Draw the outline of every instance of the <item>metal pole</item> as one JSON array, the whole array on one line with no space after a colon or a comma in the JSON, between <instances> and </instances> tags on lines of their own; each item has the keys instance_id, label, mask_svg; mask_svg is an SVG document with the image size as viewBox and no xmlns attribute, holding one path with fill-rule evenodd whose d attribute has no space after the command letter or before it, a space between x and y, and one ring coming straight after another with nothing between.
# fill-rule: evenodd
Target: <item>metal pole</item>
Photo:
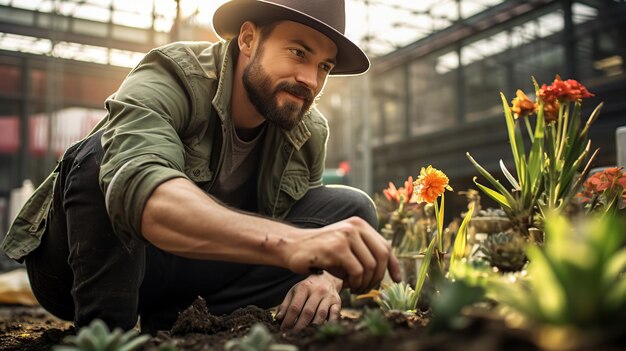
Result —
<instances>
[{"instance_id":1,"label":"metal pole","mask_svg":"<svg viewBox=\"0 0 626 351\"><path fill-rule=\"evenodd\" d=\"M31 112L30 103L31 105L31 81L30 77L31 73L31 64L29 58L24 58L22 61L21 84L21 96L22 96L20 112L20 125L19 123L20 132L19 165L17 178L12 186L14 188L20 187L24 179L29 178L30 168L30 162L29 147L30 143L29 134L29 116Z\"/></svg>"}]
</instances>

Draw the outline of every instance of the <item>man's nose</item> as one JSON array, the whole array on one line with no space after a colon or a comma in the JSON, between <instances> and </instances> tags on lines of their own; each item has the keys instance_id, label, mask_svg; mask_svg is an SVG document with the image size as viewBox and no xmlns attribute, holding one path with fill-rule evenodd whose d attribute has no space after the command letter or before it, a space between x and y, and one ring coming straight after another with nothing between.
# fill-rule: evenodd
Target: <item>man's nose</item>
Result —
<instances>
[{"instance_id":1,"label":"man's nose","mask_svg":"<svg viewBox=\"0 0 626 351\"><path fill-rule=\"evenodd\" d=\"M306 86L310 89L313 94L317 91L318 83L318 67L313 65L302 65L298 70L296 76L296 81Z\"/></svg>"}]
</instances>

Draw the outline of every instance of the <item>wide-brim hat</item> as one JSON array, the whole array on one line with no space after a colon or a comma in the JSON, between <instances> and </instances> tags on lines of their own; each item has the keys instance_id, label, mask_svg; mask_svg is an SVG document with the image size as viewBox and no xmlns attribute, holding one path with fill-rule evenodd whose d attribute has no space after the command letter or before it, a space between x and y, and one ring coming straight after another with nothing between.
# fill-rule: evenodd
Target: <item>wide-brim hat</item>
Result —
<instances>
[{"instance_id":1,"label":"wide-brim hat","mask_svg":"<svg viewBox=\"0 0 626 351\"><path fill-rule=\"evenodd\" d=\"M365 72L369 69L370 63L365 53L355 44L345 36L345 0L232 0L218 7L213 17L213 26L216 33L223 39L230 39L238 35L242 24L246 21L261 23L277 20L288 20L306 25L324 34L336 44L338 50L336 60L336 64L330 75L346 75L359 74Z\"/></svg>"}]
</instances>

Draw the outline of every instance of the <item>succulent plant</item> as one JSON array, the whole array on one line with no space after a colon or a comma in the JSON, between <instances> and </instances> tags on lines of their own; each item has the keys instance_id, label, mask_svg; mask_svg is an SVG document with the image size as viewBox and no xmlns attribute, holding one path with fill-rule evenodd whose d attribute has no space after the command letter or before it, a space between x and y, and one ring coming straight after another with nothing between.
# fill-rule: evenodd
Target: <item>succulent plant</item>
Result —
<instances>
[{"instance_id":1,"label":"succulent plant","mask_svg":"<svg viewBox=\"0 0 626 351\"><path fill-rule=\"evenodd\" d=\"M375 336L384 336L389 334L392 330L392 326L381 311L380 309L365 309L362 321L359 323L359 327L363 327L367 328L370 333Z\"/></svg>"},{"instance_id":2,"label":"succulent plant","mask_svg":"<svg viewBox=\"0 0 626 351\"><path fill-rule=\"evenodd\" d=\"M384 311L396 310L403 311L415 310L415 306L410 305L415 293L414 289L408 284L404 282L400 282L398 283L392 283L381 289L379 298L376 300Z\"/></svg>"},{"instance_id":3,"label":"succulent plant","mask_svg":"<svg viewBox=\"0 0 626 351\"><path fill-rule=\"evenodd\" d=\"M111 332L105 323L101 319L96 319L88 326L81 328L76 336L68 336L62 341L68 345L54 346L53 351L132 351L147 341L151 337L148 335L143 335L139 336L135 330L131 330L125 333L119 328L116 328Z\"/></svg>"},{"instance_id":4,"label":"succulent plant","mask_svg":"<svg viewBox=\"0 0 626 351\"><path fill-rule=\"evenodd\" d=\"M260 323L256 323L251 328L250 332L242 338L227 341L223 348L227 351L234 350L241 351L297 351L298 349L296 346L287 344L279 344L275 343L274 339L266 327Z\"/></svg>"},{"instance_id":5,"label":"succulent plant","mask_svg":"<svg viewBox=\"0 0 626 351\"><path fill-rule=\"evenodd\" d=\"M493 234L488 236L482 244L480 250L492 267L496 267L500 272L512 272L521 270L527 261L525 253L526 241L519 235L513 232L506 231Z\"/></svg>"},{"instance_id":6,"label":"succulent plant","mask_svg":"<svg viewBox=\"0 0 626 351\"><path fill-rule=\"evenodd\" d=\"M319 327L318 332L318 338L325 340L333 339L337 337L341 336L345 334L345 329L341 324L334 322L325 323Z\"/></svg>"},{"instance_id":7,"label":"succulent plant","mask_svg":"<svg viewBox=\"0 0 626 351\"><path fill-rule=\"evenodd\" d=\"M490 297L508 308L509 313L517 313L516 318L534 330L540 327L547 337L540 339L542 349L597 350L623 349L623 337L626 333L626 251L626 222L622 216L589 216L571 219L561 216L547 216L546 227L546 242L542 247L528 244L527 253L530 261L527 276L523 279L514 280L498 275L486 285Z\"/></svg>"}]
</instances>

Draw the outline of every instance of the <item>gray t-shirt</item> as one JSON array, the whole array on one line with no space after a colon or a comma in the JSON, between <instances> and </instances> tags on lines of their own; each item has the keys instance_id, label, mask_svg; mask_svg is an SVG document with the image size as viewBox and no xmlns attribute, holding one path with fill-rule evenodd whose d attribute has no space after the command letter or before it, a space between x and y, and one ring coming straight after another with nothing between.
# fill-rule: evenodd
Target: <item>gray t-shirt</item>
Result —
<instances>
[{"instance_id":1,"label":"gray t-shirt","mask_svg":"<svg viewBox=\"0 0 626 351\"><path fill-rule=\"evenodd\" d=\"M230 138L226 138L225 152L222 166L215 183L208 193L228 205L232 207L244 210L253 211L256 209L256 182L259 159L265 133L265 125L263 125L257 135L250 141L245 141L239 138L232 123L228 122L226 126L227 130L226 132L230 134Z\"/></svg>"}]
</instances>

